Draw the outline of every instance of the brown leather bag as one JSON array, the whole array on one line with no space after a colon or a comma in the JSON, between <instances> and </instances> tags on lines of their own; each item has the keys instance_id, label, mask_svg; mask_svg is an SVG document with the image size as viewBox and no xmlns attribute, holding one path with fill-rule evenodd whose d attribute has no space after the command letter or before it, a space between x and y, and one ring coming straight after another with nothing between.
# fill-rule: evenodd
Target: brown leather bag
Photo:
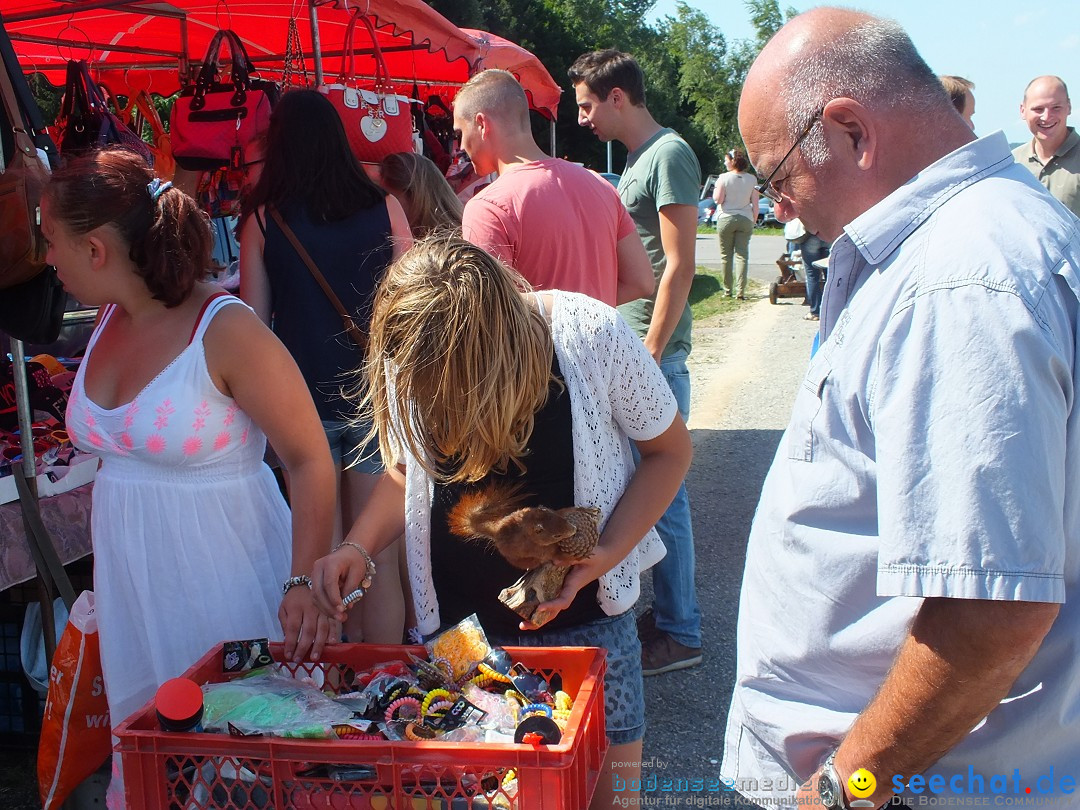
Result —
<instances>
[{"instance_id":1,"label":"brown leather bag","mask_svg":"<svg viewBox=\"0 0 1080 810\"><path fill-rule=\"evenodd\" d=\"M38 156L34 142L26 130L11 77L0 61L0 94L6 126L12 129L14 137L14 152L6 162L0 149L0 290L21 284L35 277L44 270L46 246L40 230L40 196L47 182L47 174Z\"/></svg>"}]
</instances>

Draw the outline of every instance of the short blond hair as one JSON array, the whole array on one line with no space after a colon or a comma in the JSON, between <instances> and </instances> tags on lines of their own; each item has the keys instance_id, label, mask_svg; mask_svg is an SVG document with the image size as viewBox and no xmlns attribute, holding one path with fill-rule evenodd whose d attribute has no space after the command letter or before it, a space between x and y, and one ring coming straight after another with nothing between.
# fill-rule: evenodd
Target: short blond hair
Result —
<instances>
[{"instance_id":1,"label":"short blond hair","mask_svg":"<svg viewBox=\"0 0 1080 810\"><path fill-rule=\"evenodd\" d=\"M515 77L510 72L500 69L486 69L473 76L460 89L454 99L454 107L462 118L473 118L478 112L526 130L530 129L528 99L523 88Z\"/></svg>"},{"instance_id":2,"label":"short blond hair","mask_svg":"<svg viewBox=\"0 0 1080 810\"><path fill-rule=\"evenodd\" d=\"M950 75L943 75L938 78L949 96L952 103L958 112L963 113L966 105L966 98L968 94L975 86L973 82L962 77Z\"/></svg>"},{"instance_id":3,"label":"short blond hair","mask_svg":"<svg viewBox=\"0 0 1080 810\"><path fill-rule=\"evenodd\" d=\"M432 477L443 482L477 482L492 470L505 471L512 462L520 468L533 429L535 413L545 404L552 375L553 340L545 318L521 294L530 288L523 278L489 254L457 236L439 233L417 243L388 268L375 298L365 376L367 390L365 398L387 467L399 462L402 451L410 453Z\"/></svg>"}]
</instances>

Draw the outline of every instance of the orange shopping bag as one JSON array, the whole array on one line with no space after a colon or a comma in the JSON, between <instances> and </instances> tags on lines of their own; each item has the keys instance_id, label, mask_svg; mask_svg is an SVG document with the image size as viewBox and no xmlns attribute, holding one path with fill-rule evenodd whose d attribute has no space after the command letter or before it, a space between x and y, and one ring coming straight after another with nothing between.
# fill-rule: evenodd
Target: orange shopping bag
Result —
<instances>
[{"instance_id":1,"label":"orange shopping bag","mask_svg":"<svg viewBox=\"0 0 1080 810\"><path fill-rule=\"evenodd\" d=\"M93 591L84 591L76 600L50 666L48 693L41 733L37 763L39 788L44 810L58 808L75 788L104 762L111 749L111 731L108 704L103 685Z\"/></svg>"}]
</instances>

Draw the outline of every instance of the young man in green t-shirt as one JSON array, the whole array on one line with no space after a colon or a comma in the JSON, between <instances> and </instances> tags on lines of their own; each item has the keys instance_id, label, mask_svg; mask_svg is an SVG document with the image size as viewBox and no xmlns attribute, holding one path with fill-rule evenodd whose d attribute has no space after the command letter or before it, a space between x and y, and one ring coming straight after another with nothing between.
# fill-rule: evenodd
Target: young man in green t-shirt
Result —
<instances>
[{"instance_id":1,"label":"young man in green t-shirt","mask_svg":"<svg viewBox=\"0 0 1080 810\"><path fill-rule=\"evenodd\" d=\"M694 278L698 199L701 179L699 161L679 134L658 124L645 106L644 74L631 55L611 49L581 55L570 68L569 75L575 89L580 125L589 127L602 141L618 140L628 148L627 163L618 188L649 256L658 285L653 295L618 307L659 364L678 401L684 419L689 418L690 384L686 362L691 346L691 315L687 298ZM653 568L654 606L638 620L644 676L695 666L702 661L700 615L696 594L693 537L688 497L684 485L656 527L667 548L667 556Z\"/></svg>"}]
</instances>

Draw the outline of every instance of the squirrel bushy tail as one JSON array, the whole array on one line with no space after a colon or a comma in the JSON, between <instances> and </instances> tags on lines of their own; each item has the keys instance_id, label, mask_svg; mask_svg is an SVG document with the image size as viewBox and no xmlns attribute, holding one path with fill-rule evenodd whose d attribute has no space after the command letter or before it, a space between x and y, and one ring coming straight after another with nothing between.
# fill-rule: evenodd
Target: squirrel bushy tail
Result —
<instances>
[{"instance_id":1,"label":"squirrel bushy tail","mask_svg":"<svg viewBox=\"0 0 1080 810\"><path fill-rule=\"evenodd\" d=\"M448 525L452 533L464 539L477 539L494 540L504 519L518 509L524 498L518 486L493 483L484 488L464 493L448 513Z\"/></svg>"}]
</instances>

